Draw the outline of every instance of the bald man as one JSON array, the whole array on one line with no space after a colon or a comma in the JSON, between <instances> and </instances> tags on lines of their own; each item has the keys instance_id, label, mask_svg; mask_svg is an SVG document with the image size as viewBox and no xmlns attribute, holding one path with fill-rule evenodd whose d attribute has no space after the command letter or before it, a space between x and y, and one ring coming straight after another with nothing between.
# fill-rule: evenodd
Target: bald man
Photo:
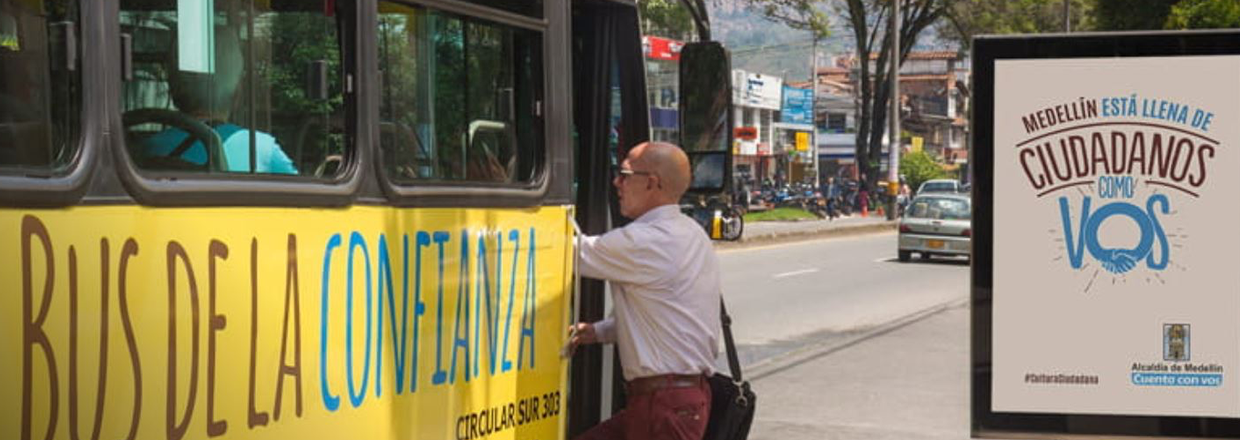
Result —
<instances>
[{"instance_id":1,"label":"bald man","mask_svg":"<svg viewBox=\"0 0 1240 440\"><path fill-rule=\"evenodd\" d=\"M614 304L612 317L594 323L576 323L570 330L570 347L594 343L616 343L626 383L627 407L577 439L660 439L701 440L709 418L711 397L707 377L712 374L720 331L720 274L713 246L700 225L680 212L678 202L691 183L689 160L680 148L667 143L644 143L633 148L620 166L613 181L619 195L621 214L634 222L600 236L581 237L579 244L581 275L610 281Z\"/></svg>"}]
</instances>

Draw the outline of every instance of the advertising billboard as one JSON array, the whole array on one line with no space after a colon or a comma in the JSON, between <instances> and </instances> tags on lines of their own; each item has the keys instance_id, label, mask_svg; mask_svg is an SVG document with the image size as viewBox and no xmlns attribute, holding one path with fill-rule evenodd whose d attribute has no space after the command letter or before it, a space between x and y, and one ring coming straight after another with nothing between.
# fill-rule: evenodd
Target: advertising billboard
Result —
<instances>
[{"instance_id":1,"label":"advertising billboard","mask_svg":"<svg viewBox=\"0 0 1240 440\"><path fill-rule=\"evenodd\" d=\"M0 414L0 438L78 438L78 409L100 438L251 439L556 439L565 433L569 366L560 353L570 319L572 276L570 208L491 209L354 207L343 209L307 209L293 222L284 208L194 208L153 210L129 205L49 210L5 210L0 221L0 255L7 262L0 269L0 339L0 381L11 384Z\"/></svg>"},{"instance_id":2,"label":"advertising billboard","mask_svg":"<svg viewBox=\"0 0 1240 440\"><path fill-rule=\"evenodd\" d=\"M783 104L782 109L781 122L797 124L813 124L813 95L812 90L783 86Z\"/></svg>"},{"instance_id":3,"label":"advertising billboard","mask_svg":"<svg viewBox=\"0 0 1240 440\"><path fill-rule=\"evenodd\" d=\"M1240 182L1240 34L1163 33L977 40L977 101L974 145L978 146L974 275L974 434L1007 431L1130 435L1233 436L1240 432L1240 318L1240 277L1235 269L1235 251L1240 248L1240 200L1233 195ZM1185 417L1211 422L1168 426ZM1073 423L1046 423L1048 415Z\"/></svg>"}]
</instances>

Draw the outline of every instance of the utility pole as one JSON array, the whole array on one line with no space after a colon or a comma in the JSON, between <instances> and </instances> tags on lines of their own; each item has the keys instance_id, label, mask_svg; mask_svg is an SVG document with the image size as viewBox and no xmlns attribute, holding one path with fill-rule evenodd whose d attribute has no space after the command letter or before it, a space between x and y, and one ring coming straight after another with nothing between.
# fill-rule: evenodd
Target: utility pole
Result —
<instances>
[{"instance_id":1,"label":"utility pole","mask_svg":"<svg viewBox=\"0 0 1240 440\"><path fill-rule=\"evenodd\" d=\"M811 146L810 150L814 173L815 189L821 185L820 178L818 143L817 134L818 134L817 113L818 87L818 77L817 73L818 65L818 51L817 53L818 36L817 31L810 31L814 34L811 73L811 125L813 128L810 136Z\"/></svg>"},{"instance_id":2,"label":"utility pole","mask_svg":"<svg viewBox=\"0 0 1240 440\"><path fill-rule=\"evenodd\" d=\"M899 32L900 26L900 4L902 0L894 0L890 23L891 56L890 77L890 96L891 100L888 166L888 203L886 216L888 220L894 220L896 216L896 196L898 192L899 184L900 131L900 99L899 82L900 48Z\"/></svg>"},{"instance_id":3,"label":"utility pole","mask_svg":"<svg viewBox=\"0 0 1240 440\"><path fill-rule=\"evenodd\" d=\"M1063 0L1063 5L1064 33L1071 33L1070 20L1070 0Z\"/></svg>"}]
</instances>

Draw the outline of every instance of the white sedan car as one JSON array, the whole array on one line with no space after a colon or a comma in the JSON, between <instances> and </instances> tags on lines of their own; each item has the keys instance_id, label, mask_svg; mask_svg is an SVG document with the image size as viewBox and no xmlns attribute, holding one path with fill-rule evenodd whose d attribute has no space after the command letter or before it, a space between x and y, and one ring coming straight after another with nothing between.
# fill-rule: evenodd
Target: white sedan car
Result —
<instances>
[{"instance_id":1,"label":"white sedan car","mask_svg":"<svg viewBox=\"0 0 1240 440\"><path fill-rule=\"evenodd\" d=\"M909 205L899 223L898 254L900 261L908 261L915 251L923 258L928 258L933 255L970 257L971 253L971 200L968 196L942 193L934 193L916 196Z\"/></svg>"}]
</instances>

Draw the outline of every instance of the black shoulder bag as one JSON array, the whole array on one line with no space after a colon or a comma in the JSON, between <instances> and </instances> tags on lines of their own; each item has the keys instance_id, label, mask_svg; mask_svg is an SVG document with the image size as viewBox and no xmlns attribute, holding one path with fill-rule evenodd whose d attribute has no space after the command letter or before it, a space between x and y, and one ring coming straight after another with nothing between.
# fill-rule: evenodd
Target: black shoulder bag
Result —
<instances>
[{"instance_id":1,"label":"black shoulder bag","mask_svg":"<svg viewBox=\"0 0 1240 440\"><path fill-rule=\"evenodd\" d=\"M743 381L739 362L730 328L731 320L721 299L720 303L722 327L731 377L727 375L717 372L709 379L712 395L711 410L704 440L745 440L748 436L755 412L755 396L748 382Z\"/></svg>"}]
</instances>

